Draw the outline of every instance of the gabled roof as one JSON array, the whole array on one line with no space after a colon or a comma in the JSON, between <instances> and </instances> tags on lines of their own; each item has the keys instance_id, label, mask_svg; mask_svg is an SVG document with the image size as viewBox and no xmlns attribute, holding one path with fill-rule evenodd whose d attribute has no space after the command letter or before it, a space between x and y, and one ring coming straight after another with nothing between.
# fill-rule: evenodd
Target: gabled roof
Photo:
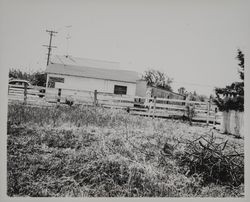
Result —
<instances>
[{"instance_id":1,"label":"gabled roof","mask_svg":"<svg viewBox=\"0 0 250 202\"><path fill-rule=\"evenodd\" d=\"M128 82L134 83L139 79L138 74L138 73L133 71L123 70L118 69L119 67L119 63L106 61L89 59L83 58L77 58L70 56L54 56L51 60L50 64L47 67L45 72L50 73L66 75L76 76L101 79Z\"/></svg>"},{"instance_id":2,"label":"gabled roof","mask_svg":"<svg viewBox=\"0 0 250 202\"><path fill-rule=\"evenodd\" d=\"M91 59L87 58L83 58L68 56L63 56L55 55L50 59L50 63L55 64L61 64L69 66L83 66L97 68L114 69L119 68L119 64L118 62L114 62L102 60Z\"/></svg>"}]
</instances>

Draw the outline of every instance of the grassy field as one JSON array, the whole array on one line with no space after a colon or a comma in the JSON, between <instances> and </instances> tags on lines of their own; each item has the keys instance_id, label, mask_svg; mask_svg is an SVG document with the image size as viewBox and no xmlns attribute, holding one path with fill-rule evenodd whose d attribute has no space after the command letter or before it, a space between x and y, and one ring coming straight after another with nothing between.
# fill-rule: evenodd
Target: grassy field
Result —
<instances>
[{"instance_id":1,"label":"grassy field","mask_svg":"<svg viewBox=\"0 0 250 202\"><path fill-rule=\"evenodd\" d=\"M35 107L19 105L9 105L8 112L7 165L7 191L9 196L38 196L117 197L238 197L244 197L244 140L222 134L204 125L196 123L191 126L186 122L174 120L156 119L145 117L133 116L124 111L80 106L66 107Z\"/></svg>"}]
</instances>

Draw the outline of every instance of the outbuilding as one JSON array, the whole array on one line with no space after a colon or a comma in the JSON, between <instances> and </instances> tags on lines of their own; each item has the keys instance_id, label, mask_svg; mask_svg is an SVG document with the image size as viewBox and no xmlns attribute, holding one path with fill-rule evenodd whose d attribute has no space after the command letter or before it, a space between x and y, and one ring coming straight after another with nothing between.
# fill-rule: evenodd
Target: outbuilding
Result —
<instances>
[{"instance_id":1,"label":"outbuilding","mask_svg":"<svg viewBox=\"0 0 250 202\"><path fill-rule=\"evenodd\" d=\"M100 92L116 94L132 96L135 96L136 90L136 83L139 78L138 73L134 71L120 70L119 63L107 61L73 57L71 56L59 56L57 55L50 59L50 64L46 67L47 79L46 88L59 88L73 90L77 90L92 91L96 90Z\"/></svg>"},{"instance_id":2,"label":"outbuilding","mask_svg":"<svg viewBox=\"0 0 250 202\"><path fill-rule=\"evenodd\" d=\"M148 85L146 81L141 79L137 81L136 95L142 97L152 97L150 98L154 97L161 98L174 99L178 99L183 100L186 98L185 95L177 93L164 89L154 86Z\"/></svg>"}]
</instances>

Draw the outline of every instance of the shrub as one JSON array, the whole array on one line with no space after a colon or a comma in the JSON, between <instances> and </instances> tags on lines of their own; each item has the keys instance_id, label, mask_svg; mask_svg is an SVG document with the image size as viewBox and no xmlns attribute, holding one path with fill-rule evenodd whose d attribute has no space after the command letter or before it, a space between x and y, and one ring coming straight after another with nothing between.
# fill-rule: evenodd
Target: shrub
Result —
<instances>
[{"instance_id":1,"label":"shrub","mask_svg":"<svg viewBox=\"0 0 250 202\"><path fill-rule=\"evenodd\" d=\"M212 182L217 184L238 186L244 182L244 153L239 153L229 145L227 141L216 142L216 138L212 135L207 138L202 137L198 138L194 141L186 141L186 147L184 153L180 154L179 159L179 164L186 169L182 170L187 174L191 175L197 173L202 174L205 184L212 183Z\"/></svg>"}]
</instances>

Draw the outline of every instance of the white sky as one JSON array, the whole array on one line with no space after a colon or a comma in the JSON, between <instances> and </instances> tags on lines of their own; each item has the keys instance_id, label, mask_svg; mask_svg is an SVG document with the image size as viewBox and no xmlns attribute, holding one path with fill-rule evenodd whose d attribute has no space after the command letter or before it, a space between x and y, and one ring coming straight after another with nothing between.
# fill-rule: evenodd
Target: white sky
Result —
<instances>
[{"instance_id":1,"label":"white sky","mask_svg":"<svg viewBox=\"0 0 250 202\"><path fill-rule=\"evenodd\" d=\"M69 31L71 38L69 42L69 54L73 56L114 61L119 62L122 69L134 70L140 73L150 68L161 70L174 79L173 87L175 91L182 86L191 91L195 90L200 94L209 95L214 86L222 87L240 79L237 72L238 62L235 58L239 47L245 53L249 51L250 24L249 1L237 0L204 1L200 0L167 1L153 0L149 1L129 0L105 0L99 1L73 0L69 1L63 0L43 0L39 1L29 0L10 0L6 1L0 0L0 60L1 68L19 68L23 70L44 70L46 66L46 57L47 49L41 45L49 44L49 36L45 29L52 29L59 32L53 39L53 44L59 48L53 50L53 54L63 55L67 54L67 43L66 36ZM66 28L69 24L72 28Z\"/></svg>"}]
</instances>

